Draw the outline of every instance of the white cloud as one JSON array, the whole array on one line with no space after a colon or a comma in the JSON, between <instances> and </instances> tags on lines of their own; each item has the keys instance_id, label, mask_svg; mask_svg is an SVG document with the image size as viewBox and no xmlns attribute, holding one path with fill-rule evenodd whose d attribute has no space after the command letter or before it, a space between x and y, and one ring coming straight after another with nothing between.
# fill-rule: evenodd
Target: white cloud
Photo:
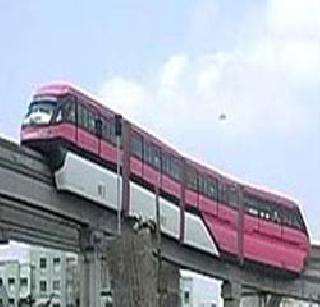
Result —
<instances>
[{"instance_id":1,"label":"white cloud","mask_svg":"<svg viewBox=\"0 0 320 307\"><path fill-rule=\"evenodd\" d=\"M262 137L273 134L291 136L309 131L316 120L314 116L319 110L313 108L307 98L307 89L311 86L316 89L320 84L320 45L317 37L308 35L320 25L320 11L318 1L276 0L270 2L270 8L265 13L265 18L258 21L255 17L253 26L264 30L258 35L246 37L246 42L228 51L220 50L191 57L187 52L171 55L151 78L152 87L139 82L117 77L106 81L100 93L110 106L127 114L136 121L164 136L175 134L184 137L193 134L203 133L209 138L223 133L225 138L244 137ZM218 119L221 113L227 114L227 120L223 123ZM248 28L248 15L244 26ZM308 18L310 14L319 18L311 17L311 22Z\"/></svg>"},{"instance_id":2,"label":"white cloud","mask_svg":"<svg viewBox=\"0 0 320 307\"><path fill-rule=\"evenodd\" d=\"M316 0L270 0L269 9L266 14L266 22L265 31L261 37L254 38L249 44L248 48L250 48L247 55L255 64L266 67L273 70L277 73L281 73L285 74L295 82L312 83L319 83L320 59L320 1Z\"/></svg>"},{"instance_id":3,"label":"white cloud","mask_svg":"<svg viewBox=\"0 0 320 307\"><path fill-rule=\"evenodd\" d=\"M276 72L282 72L287 73L289 77L293 77L297 80L302 81L310 81L315 77L319 77L318 73L320 66L320 46L318 43L314 42L295 40L280 41L274 38L265 38L254 45L251 52L248 55L248 60L259 66L263 66Z\"/></svg>"},{"instance_id":4,"label":"white cloud","mask_svg":"<svg viewBox=\"0 0 320 307\"><path fill-rule=\"evenodd\" d=\"M197 59L195 76L196 82L196 89L200 95L208 95L212 94L212 92L217 86L222 77L222 71L226 64L231 61L233 56L226 53L221 52L217 52L209 55L203 55Z\"/></svg>"},{"instance_id":5,"label":"white cloud","mask_svg":"<svg viewBox=\"0 0 320 307\"><path fill-rule=\"evenodd\" d=\"M124 78L120 77L114 77L106 82L100 89L98 94L102 99L106 106L110 107L126 116L133 117L141 115L140 110L140 106L147 103L147 93L144 86L132 80L128 80Z\"/></svg>"},{"instance_id":6,"label":"white cloud","mask_svg":"<svg viewBox=\"0 0 320 307\"><path fill-rule=\"evenodd\" d=\"M172 88L176 87L181 82L181 78L185 77L188 66L189 60L186 54L179 54L171 57L169 59L163 66L161 69L160 74L160 82L162 87L170 90Z\"/></svg>"},{"instance_id":7,"label":"white cloud","mask_svg":"<svg viewBox=\"0 0 320 307\"><path fill-rule=\"evenodd\" d=\"M103 86L100 94L108 105L146 126L164 135L168 135L176 128L182 131L186 135L188 131L205 131L209 135L214 135L222 131L227 136L238 136L245 135L256 136L273 133L292 135L310 128L308 124L308 104L300 100L291 82L283 78L282 74L273 73L272 68L258 66L254 61L248 62L241 57L227 54L223 56L229 60L221 62L218 58L222 55L213 54L201 56L188 61L188 72L175 80L174 85L168 92L168 83L159 82L155 88L148 87L133 81L118 78L107 80ZM227 113L227 123L221 123L218 119L221 113ZM167 63L173 63L170 57L163 67L167 67ZM162 68L158 75L162 75Z\"/></svg>"},{"instance_id":8,"label":"white cloud","mask_svg":"<svg viewBox=\"0 0 320 307\"><path fill-rule=\"evenodd\" d=\"M272 26L276 31L280 31L290 35L291 36L293 35L305 37L305 35L314 35L319 37L320 23L320 0L272 0L270 4L270 21Z\"/></svg>"}]
</instances>

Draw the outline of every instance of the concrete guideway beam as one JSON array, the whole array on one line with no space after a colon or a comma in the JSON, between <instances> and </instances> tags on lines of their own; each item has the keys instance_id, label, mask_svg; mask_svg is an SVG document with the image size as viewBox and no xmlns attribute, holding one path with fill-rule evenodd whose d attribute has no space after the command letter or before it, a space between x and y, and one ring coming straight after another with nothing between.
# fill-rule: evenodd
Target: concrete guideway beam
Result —
<instances>
[{"instance_id":1,"label":"concrete guideway beam","mask_svg":"<svg viewBox=\"0 0 320 307\"><path fill-rule=\"evenodd\" d=\"M72 223L77 226L89 226L94 229L97 229L111 233L116 231L116 217L113 212L82 198L66 193L60 193L55 189L53 185L36 179L10 169L5 168L0 166L0 202L1 208L10 209L11 206L17 209L15 212L9 211L12 219L16 219L14 214L20 212L21 220L17 214L16 222L11 225L19 225L20 220L23 221L27 209L31 215L47 214L47 219L50 220L60 217L60 219ZM48 228L41 224L38 228L38 232L44 233ZM38 222L29 224L30 225L38 226Z\"/></svg>"},{"instance_id":2,"label":"concrete guideway beam","mask_svg":"<svg viewBox=\"0 0 320 307\"><path fill-rule=\"evenodd\" d=\"M17 203L17 200L8 196L0 194L0 227L3 231L0 240L13 240L31 244L40 245L46 247L60 249L75 252L79 251L79 225L71 221L41 210L33 210L29 202L23 202Z\"/></svg>"}]
</instances>

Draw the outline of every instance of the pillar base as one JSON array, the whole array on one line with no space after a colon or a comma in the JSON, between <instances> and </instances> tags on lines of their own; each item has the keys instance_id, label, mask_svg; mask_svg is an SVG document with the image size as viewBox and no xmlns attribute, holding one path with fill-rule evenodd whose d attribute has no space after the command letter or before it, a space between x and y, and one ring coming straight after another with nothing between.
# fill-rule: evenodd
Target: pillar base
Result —
<instances>
[{"instance_id":1,"label":"pillar base","mask_svg":"<svg viewBox=\"0 0 320 307\"><path fill-rule=\"evenodd\" d=\"M109 263L112 283L111 283L113 298L113 306L116 307L160 307L173 307L180 306L180 295L179 282L180 278L179 269L172 265L161 261L160 272L158 260L153 253L153 243L151 230L147 227L141 229L137 232L133 232L129 227L124 227L120 238L111 243L107 256Z\"/></svg>"},{"instance_id":2,"label":"pillar base","mask_svg":"<svg viewBox=\"0 0 320 307\"><path fill-rule=\"evenodd\" d=\"M227 282L225 281L222 285L222 292L221 290L222 297L224 300L224 306L227 307L240 307L241 299L241 284L237 282Z\"/></svg>"}]
</instances>

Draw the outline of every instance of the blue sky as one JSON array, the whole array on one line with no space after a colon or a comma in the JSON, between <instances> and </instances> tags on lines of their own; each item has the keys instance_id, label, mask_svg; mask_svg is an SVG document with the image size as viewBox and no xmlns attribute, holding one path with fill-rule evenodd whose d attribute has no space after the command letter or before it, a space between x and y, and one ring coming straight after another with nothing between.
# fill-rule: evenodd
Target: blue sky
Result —
<instances>
[{"instance_id":1,"label":"blue sky","mask_svg":"<svg viewBox=\"0 0 320 307\"><path fill-rule=\"evenodd\" d=\"M208 164L221 168L245 180L279 190L296 198L302 203L314 238L320 239L320 227L318 221L320 210L318 199L320 195L318 176L320 172L320 103L320 5L318 0L290 0L238 1L224 0L144 1L140 0L106 1L50 1L31 0L27 1L0 1L0 94L1 100L0 133L18 139L20 123L32 91L38 84L53 80L68 80L100 96L106 104L116 109L168 141L180 150ZM227 114L227 120L223 122L218 120L220 113Z\"/></svg>"}]
</instances>

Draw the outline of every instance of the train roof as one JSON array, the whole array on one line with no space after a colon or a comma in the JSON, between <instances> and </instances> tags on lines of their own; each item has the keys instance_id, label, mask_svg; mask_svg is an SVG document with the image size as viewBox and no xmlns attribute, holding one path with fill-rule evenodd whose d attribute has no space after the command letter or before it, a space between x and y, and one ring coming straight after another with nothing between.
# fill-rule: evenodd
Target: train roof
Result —
<instances>
[{"instance_id":1,"label":"train roof","mask_svg":"<svg viewBox=\"0 0 320 307\"><path fill-rule=\"evenodd\" d=\"M246 181L217 168L207 164L187 154L182 153L173 146L170 142L162 140L152 132L149 132L146 128L141 128L131 120L130 121L135 131L143 135L152 140L153 143L159 146L175 156L180 157L184 157L187 161L189 165L193 166L202 172L208 175L221 180L227 184L238 184L242 186L245 192L254 196L260 197L272 202L278 203L279 205L283 205L290 208L299 207L299 202L295 199L279 191L271 189L265 186L253 184ZM95 107L99 108L102 112L106 110L113 113L120 114L117 112L112 110L104 104L100 102L100 98L99 98L69 82L61 81L41 85L34 93L36 95L46 94L59 95L64 95L69 93L73 93L89 100Z\"/></svg>"}]
</instances>

